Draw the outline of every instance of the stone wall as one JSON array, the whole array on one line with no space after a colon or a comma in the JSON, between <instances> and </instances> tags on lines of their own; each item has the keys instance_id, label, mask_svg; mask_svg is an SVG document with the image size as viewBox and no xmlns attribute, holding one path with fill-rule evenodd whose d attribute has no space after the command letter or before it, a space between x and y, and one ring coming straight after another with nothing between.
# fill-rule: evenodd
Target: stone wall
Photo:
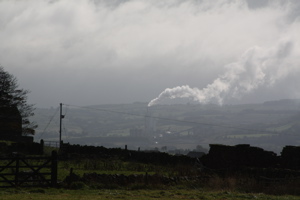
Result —
<instances>
[{"instance_id":1,"label":"stone wall","mask_svg":"<svg viewBox=\"0 0 300 200\"><path fill-rule=\"evenodd\" d=\"M260 148L256 147L252 147L246 144L242 145L231 146L216 144L211 144L210 147L209 153L201 158L202 161L205 166L212 169L226 169L230 168L231 169L245 167L269 168L275 167L279 164L279 160L277 156L274 152L266 151Z\"/></svg>"}]
</instances>

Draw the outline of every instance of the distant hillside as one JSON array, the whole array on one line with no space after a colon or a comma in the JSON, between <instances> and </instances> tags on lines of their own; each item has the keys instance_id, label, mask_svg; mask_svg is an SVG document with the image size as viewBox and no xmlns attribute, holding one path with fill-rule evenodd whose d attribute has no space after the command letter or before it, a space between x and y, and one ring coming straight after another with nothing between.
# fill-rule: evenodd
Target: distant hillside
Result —
<instances>
[{"instance_id":1,"label":"distant hillside","mask_svg":"<svg viewBox=\"0 0 300 200\"><path fill-rule=\"evenodd\" d=\"M286 109L289 109L297 107L299 110L300 106L300 99L281 99L283 100L273 101L268 101L263 103L263 105L268 106L278 106L282 107Z\"/></svg>"},{"instance_id":2,"label":"distant hillside","mask_svg":"<svg viewBox=\"0 0 300 200\"><path fill-rule=\"evenodd\" d=\"M142 146L146 148L160 148L164 147L186 149L194 148L198 145L207 146L211 143L219 143L231 145L242 143L246 143L258 146L275 151L283 146L290 144L297 145L299 140L296 133L300 131L299 121L300 117L299 112L299 106L300 100L287 100L271 101L260 104L228 105L221 106L215 105L160 105L147 108L147 103L99 105L89 106L85 107L63 106L63 113L65 117L63 120L63 139L70 142L83 144L113 146L123 146L125 143L135 148ZM59 118L59 114L58 109L37 109L33 120L37 122L39 126L35 139L57 140L58 136Z\"/></svg>"}]
</instances>

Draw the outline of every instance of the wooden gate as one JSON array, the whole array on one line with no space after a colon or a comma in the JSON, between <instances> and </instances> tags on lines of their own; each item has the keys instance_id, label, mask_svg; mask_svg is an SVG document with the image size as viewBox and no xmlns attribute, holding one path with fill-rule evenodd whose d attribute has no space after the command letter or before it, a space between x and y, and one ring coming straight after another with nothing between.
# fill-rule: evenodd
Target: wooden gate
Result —
<instances>
[{"instance_id":1,"label":"wooden gate","mask_svg":"<svg viewBox=\"0 0 300 200\"><path fill-rule=\"evenodd\" d=\"M51 157L40 157L42 156L37 157L33 156L29 157L23 156L16 154L10 157L2 158L0 156L0 187L55 187L57 184L57 152L53 151Z\"/></svg>"}]
</instances>

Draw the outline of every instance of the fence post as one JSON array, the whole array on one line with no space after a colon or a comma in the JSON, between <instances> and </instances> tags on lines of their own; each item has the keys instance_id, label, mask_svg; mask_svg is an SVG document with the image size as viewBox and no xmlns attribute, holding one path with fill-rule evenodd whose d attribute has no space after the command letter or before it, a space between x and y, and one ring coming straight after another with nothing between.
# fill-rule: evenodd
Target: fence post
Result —
<instances>
[{"instance_id":1,"label":"fence post","mask_svg":"<svg viewBox=\"0 0 300 200\"><path fill-rule=\"evenodd\" d=\"M145 177L145 184L148 185L148 172L146 172Z\"/></svg>"},{"instance_id":2,"label":"fence post","mask_svg":"<svg viewBox=\"0 0 300 200\"><path fill-rule=\"evenodd\" d=\"M52 151L51 161L52 159L51 166L51 183L52 187L56 187L57 185L57 163L58 163L57 159L58 155L57 157L57 153L56 151Z\"/></svg>"},{"instance_id":3,"label":"fence post","mask_svg":"<svg viewBox=\"0 0 300 200\"><path fill-rule=\"evenodd\" d=\"M40 141L40 154L43 155L44 153L44 141L42 138Z\"/></svg>"}]
</instances>

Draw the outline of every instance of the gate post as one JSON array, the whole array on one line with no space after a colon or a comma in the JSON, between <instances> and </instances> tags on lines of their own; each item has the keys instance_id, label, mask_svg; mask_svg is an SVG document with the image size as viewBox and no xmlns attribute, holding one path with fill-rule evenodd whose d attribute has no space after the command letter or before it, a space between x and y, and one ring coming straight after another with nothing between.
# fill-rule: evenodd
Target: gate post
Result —
<instances>
[{"instance_id":1,"label":"gate post","mask_svg":"<svg viewBox=\"0 0 300 200\"><path fill-rule=\"evenodd\" d=\"M58 158L57 153L56 151L52 151L51 162L51 185L52 187L56 187L57 185L57 162L58 164L57 159Z\"/></svg>"},{"instance_id":2,"label":"gate post","mask_svg":"<svg viewBox=\"0 0 300 200\"><path fill-rule=\"evenodd\" d=\"M15 175L15 187L18 187L19 185L19 166L20 158L18 153L16 153L15 158L16 162Z\"/></svg>"}]
</instances>

